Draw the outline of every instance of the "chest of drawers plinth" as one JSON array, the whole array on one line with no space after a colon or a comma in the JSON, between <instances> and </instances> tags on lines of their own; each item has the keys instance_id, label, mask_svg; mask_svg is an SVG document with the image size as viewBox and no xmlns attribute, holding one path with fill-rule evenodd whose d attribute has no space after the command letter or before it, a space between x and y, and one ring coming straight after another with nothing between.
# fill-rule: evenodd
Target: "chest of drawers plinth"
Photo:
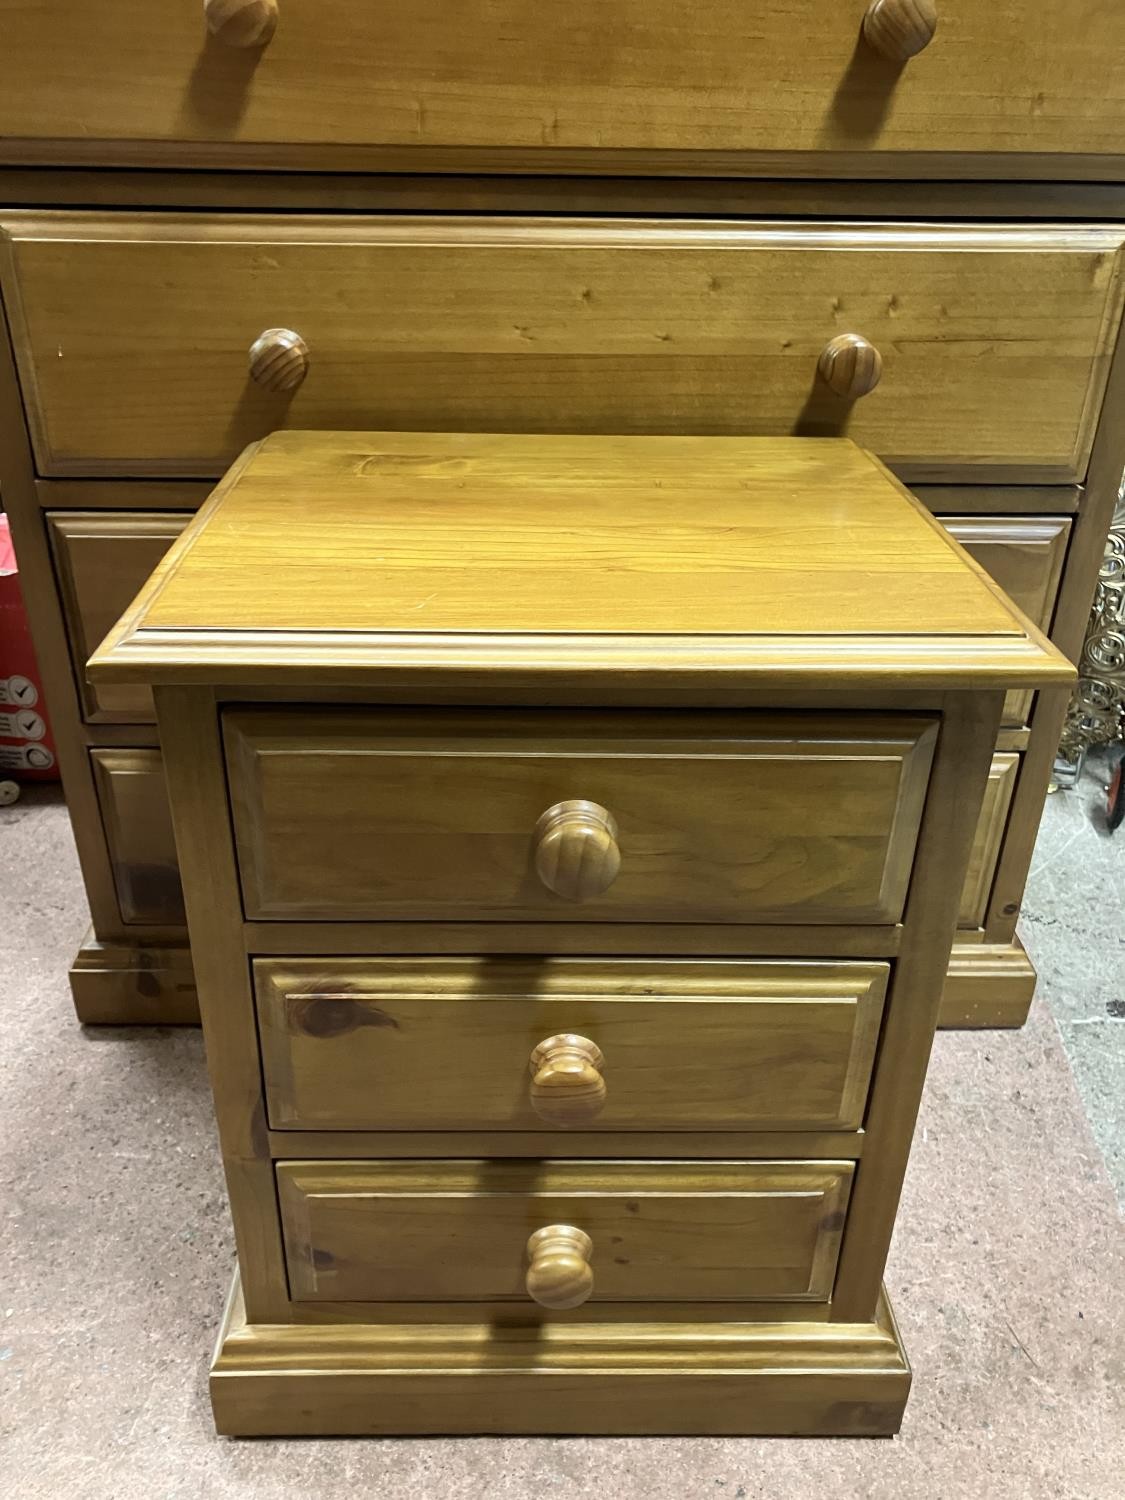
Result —
<instances>
[{"instance_id":1,"label":"chest of drawers plinth","mask_svg":"<svg viewBox=\"0 0 1125 1500\"><path fill-rule=\"evenodd\" d=\"M241 1271L211 1374L217 1424L226 1433L570 1432L887 1433L897 1430L910 1379L881 1281L971 846L1006 692L1065 693L1073 670L879 463L846 441L286 433L247 451L90 663L94 686L152 685L164 751Z\"/></svg>"}]
</instances>

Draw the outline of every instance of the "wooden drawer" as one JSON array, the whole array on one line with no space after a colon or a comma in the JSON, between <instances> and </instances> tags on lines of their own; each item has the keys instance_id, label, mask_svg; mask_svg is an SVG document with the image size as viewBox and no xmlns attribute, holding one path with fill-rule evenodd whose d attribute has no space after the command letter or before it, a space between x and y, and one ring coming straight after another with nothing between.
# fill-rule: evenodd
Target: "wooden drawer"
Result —
<instances>
[{"instance_id":1,"label":"wooden drawer","mask_svg":"<svg viewBox=\"0 0 1125 1500\"><path fill-rule=\"evenodd\" d=\"M593 1301L826 1300L830 1295L853 1173L850 1162L561 1162L494 1160L459 1162L282 1161L276 1166L291 1293L297 1301L514 1301L532 1305L525 1286L529 1236L542 1227L567 1223L592 1239Z\"/></svg>"},{"instance_id":2,"label":"wooden drawer","mask_svg":"<svg viewBox=\"0 0 1125 1500\"><path fill-rule=\"evenodd\" d=\"M160 752L154 749L100 748L90 752L106 838L122 919L126 924L183 925L185 914L168 798Z\"/></svg>"},{"instance_id":3,"label":"wooden drawer","mask_svg":"<svg viewBox=\"0 0 1125 1500\"><path fill-rule=\"evenodd\" d=\"M61 512L48 515L47 520L75 677L87 721L143 723L155 721L151 691L145 686L110 684L94 686L86 680L85 662L133 600L150 573L189 520L191 513L161 513Z\"/></svg>"},{"instance_id":4,"label":"wooden drawer","mask_svg":"<svg viewBox=\"0 0 1125 1500\"><path fill-rule=\"evenodd\" d=\"M981 926L984 920L1019 770L1020 756L1014 753L998 753L993 759L971 852L968 870L962 895L958 921L962 928Z\"/></svg>"},{"instance_id":5,"label":"wooden drawer","mask_svg":"<svg viewBox=\"0 0 1125 1500\"><path fill-rule=\"evenodd\" d=\"M299 711L233 710L223 718L245 913L249 919L443 919L890 923L901 916L936 735L936 721L906 717L532 712ZM567 900L570 860L590 861L607 888ZM573 818L547 817L573 801L581 805ZM590 806L607 811L616 828L601 828Z\"/></svg>"},{"instance_id":6,"label":"wooden drawer","mask_svg":"<svg viewBox=\"0 0 1125 1500\"><path fill-rule=\"evenodd\" d=\"M862 1121L888 973L886 964L556 959L258 959L254 972L270 1125L313 1130L541 1130L558 1126L598 1130L857 1129ZM569 1035L592 1043L595 1051L541 1043Z\"/></svg>"},{"instance_id":7,"label":"wooden drawer","mask_svg":"<svg viewBox=\"0 0 1125 1500\"><path fill-rule=\"evenodd\" d=\"M11 214L4 218L10 251L4 282L39 466L44 474L218 475L248 442L278 427L768 435L846 433L909 477L1074 480L1084 473L1120 312L1122 227L1011 227L407 218L290 219ZM833 393L818 374L818 359L834 336L862 334L883 353L882 382L858 402ZM293 329L308 346L307 375L295 390L269 390L249 375L248 351L265 330Z\"/></svg>"},{"instance_id":8,"label":"wooden drawer","mask_svg":"<svg viewBox=\"0 0 1125 1500\"><path fill-rule=\"evenodd\" d=\"M1034 516L940 515L943 524L1000 585L1025 614L1045 632L1050 630L1072 523L1066 516ZM1033 695L1030 691L1012 691L1005 697L1004 724L1023 724L1027 719Z\"/></svg>"},{"instance_id":9,"label":"wooden drawer","mask_svg":"<svg viewBox=\"0 0 1125 1500\"><path fill-rule=\"evenodd\" d=\"M422 0L408 7L353 5L344 0L280 0L277 29L260 48L231 46L238 23L210 39L200 5L151 5L139 0L4 0L0 126L7 160L350 169L619 170L689 174L745 168L864 175L982 175L982 154L1055 157L1040 176L1116 175L1125 136L1125 91L1117 64L1125 51L1125 16L1114 0L1091 0L1078 13L1058 0L1025 0L1020 5L939 0L940 24L930 45L906 64L882 56L861 33L868 0L743 0L735 7L712 0L686 8L674 0L576 0L560 13L510 0ZM997 164L992 175L1027 174L1027 163Z\"/></svg>"}]
</instances>

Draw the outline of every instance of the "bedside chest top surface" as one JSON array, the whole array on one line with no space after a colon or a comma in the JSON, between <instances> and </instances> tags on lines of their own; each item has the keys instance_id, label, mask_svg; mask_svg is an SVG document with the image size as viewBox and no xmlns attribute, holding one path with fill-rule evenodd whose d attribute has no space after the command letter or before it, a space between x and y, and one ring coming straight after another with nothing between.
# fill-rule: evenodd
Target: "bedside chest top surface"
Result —
<instances>
[{"instance_id":1,"label":"bedside chest top surface","mask_svg":"<svg viewBox=\"0 0 1125 1500\"><path fill-rule=\"evenodd\" d=\"M256 682L286 667L290 678L338 682L399 670L713 671L792 680L838 672L840 683L912 674L951 685L1032 685L1073 671L878 461L846 439L284 432L247 449L89 666L95 680Z\"/></svg>"}]
</instances>

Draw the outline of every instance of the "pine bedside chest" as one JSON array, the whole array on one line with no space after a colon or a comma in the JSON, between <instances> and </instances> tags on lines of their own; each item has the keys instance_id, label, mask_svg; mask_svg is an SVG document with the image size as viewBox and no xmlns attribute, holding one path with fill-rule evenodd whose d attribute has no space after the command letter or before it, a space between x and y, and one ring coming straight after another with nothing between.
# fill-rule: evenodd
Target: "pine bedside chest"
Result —
<instances>
[{"instance_id":1,"label":"pine bedside chest","mask_svg":"<svg viewBox=\"0 0 1125 1500\"><path fill-rule=\"evenodd\" d=\"M848 440L287 432L247 449L89 665L93 683L154 687L241 1270L211 1373L216 1422L223 1433L704 1433L891 1434L898 1428L911 1377L881 1283L962 890L1006 691L1067 692L1074 670L883 466Z\"/></svg>"}]
</instances>

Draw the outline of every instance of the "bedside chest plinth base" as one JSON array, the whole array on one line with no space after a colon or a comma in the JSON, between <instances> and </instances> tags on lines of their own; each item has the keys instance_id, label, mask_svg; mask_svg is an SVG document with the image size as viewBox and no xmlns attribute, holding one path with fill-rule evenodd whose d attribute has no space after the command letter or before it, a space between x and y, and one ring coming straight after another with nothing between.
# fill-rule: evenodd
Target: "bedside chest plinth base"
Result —
<instances>
[{"instance_id":1,"label":"bedside chest plinth base","mask_svg":"<svg viewBox=\"0 0 1125 1500\"><path fill-rule=\"evenodd\" d=\"M236 1275L209 1380L217 1429L227 1436L498 1435L689 1435L894 1436L900 1425L912 1378L885 1291L873 1323L583 1323L526 1324L504 1327L486 1323L312 1324L256 1325L247 1323Z\"/></svg>"}]
</instances>

